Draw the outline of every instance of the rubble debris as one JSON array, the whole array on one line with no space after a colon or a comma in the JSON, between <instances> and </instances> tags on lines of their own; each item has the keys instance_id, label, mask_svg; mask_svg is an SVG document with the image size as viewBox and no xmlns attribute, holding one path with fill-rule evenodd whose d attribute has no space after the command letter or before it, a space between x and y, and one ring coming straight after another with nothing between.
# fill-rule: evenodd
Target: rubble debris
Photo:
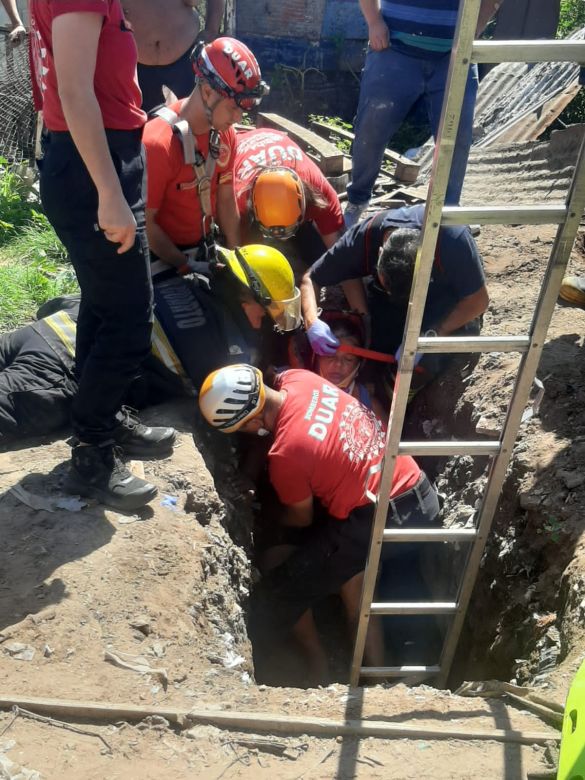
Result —
<instances>
[{"instance_id":1,"label":"rubble debris","mask_svg":"<svg viewBox=\"0 0 585 780\"><path fill-rule=\"evenodd\" d=\"M46 511L53 513L63 510L73 512L77 512L87 506L87 502L83 501L78 497L66 496L55 497L53 498L34 494L27 490L20 483L11 487L9 492L21 502L36 511Z\"/></svg>"},{"instance_id":2,"label":"rubble debris","mask_svg":"<svg viewBox=\"0 0 585 780\"><path fill-rule=\"evenodd\" d=\"M118 651L110 650L106 650L104 654L104 660L120 668L137 672L141 674L150 674L161 682L166 691L168 684L168 674L166 669L151 667L149 661L143 656L137 656Z\"/></svg>"},{"instance_id":3,"label":"rubble debris","mask_svg":"<svg viewBox=\"0 0 585 780\"><path fill-rule=\"evenodd\" d=\"M18 642L7 642L3 644L4 652L17 660L30 661L34 658L36 650L32 646Z\"/></svg>"},{"instance_id":4,"label":"rubble debris","mask_svg":"<svg viewBox=\"0 0 585 780\"><path fill-rule=\"evenodd\" d=\"M152 622L149 616L145 614L141 614L130 620L129 623L130 627L137 630L145 636L148 636L152 631Z\"/></svg>"},{"instance_id":5,"label":"rubble debris","mask_svg":"<svg viewBox=\"0 0 585 780\"><path fill-rule=\"evenodd\" d=\"M39 772L27 768L17 764L10 760L7 756L0 752L0 778L3 780L41 780L41 776Z\"/></svg>"},{"instance_id":6,"label":"rubble debris","mask_svg":"<svg viewBox=\"0 0 585 780\"><path fill-rule=\"evenodd\" d=\"M567 471L561 469L556 472L557 476L562 479L567 489L572 490L582 485L585 481L585 475L582 474L576 471Z\"/></svg>"}]
</instances>

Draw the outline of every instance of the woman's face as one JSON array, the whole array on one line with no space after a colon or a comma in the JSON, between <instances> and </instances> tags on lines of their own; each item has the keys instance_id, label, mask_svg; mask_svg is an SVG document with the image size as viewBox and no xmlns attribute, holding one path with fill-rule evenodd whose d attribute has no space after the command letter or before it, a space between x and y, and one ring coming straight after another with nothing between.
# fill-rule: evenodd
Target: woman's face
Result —
<instances>
[{"instance_id":1,"label":"woman's face","mask_svg":"<svg viewBox=\"0 0 585 780\"><path fill-rule=\"evenodd\" d=\"M337 352L334 356L320 356L318 360L317 370L321 377L330 383L342 388L345 388L352 380L359 365L360 361L359 357L351 354L341 352ZM340 337L340 343L352 346L359 346L358 340L352 337Z\"/></svg>"},{"instance_id":2,"label":"woman's face","mask_svg":"<svg viewBox=\"0 0 585 780\"><path fill-rule=\"evenodd\" d=\"M246 300L241 302L242 308L244 311L252 328L256 330L261 328L263 320L266 315L266 311L262 305L252 300Z\"/></svg>"}]
</instances>

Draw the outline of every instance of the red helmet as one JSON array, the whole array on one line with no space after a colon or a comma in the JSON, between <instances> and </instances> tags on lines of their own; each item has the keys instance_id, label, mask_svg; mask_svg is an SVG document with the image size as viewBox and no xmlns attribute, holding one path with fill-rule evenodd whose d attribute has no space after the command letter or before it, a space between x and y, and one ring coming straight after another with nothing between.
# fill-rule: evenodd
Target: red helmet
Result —
<instances>
[{"instance_id":1,"label":"red helmet","mask_svg":"<svg viewBox=\"0 0 585 780\"><path fill-rule=\"evenodd\" d=\"M208 44L200 43L195 46L192 53L193 67L196 77L207 81L212 88L222 96L233 99L240 108L248 110L260 104L263 97L269 93L269 87L261 78L261 72L256 59L247 46L232 37L221 37Z\"/></svg>"}]
</instances>

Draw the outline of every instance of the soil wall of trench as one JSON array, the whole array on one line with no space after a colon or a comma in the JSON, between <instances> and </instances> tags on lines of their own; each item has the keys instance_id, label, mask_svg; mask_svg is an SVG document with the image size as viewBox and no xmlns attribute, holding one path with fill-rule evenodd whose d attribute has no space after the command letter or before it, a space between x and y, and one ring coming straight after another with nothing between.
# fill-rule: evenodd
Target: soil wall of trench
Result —
<instances>
[{"instance_id":1,"label":"soil wall of trench","mask_svg":"<svg viewBox=\"0 0 585 780\"><path fill-rule=\"evenodd\" d=\"M585 652L585 391L585 311L558 307L555 312L537 375L541 383L535 386L526 421L522 424L485 551L449 684L455 686L465 679L501 679L558 688L561 698ZM405 439L495 439L504 417L519 362L517 355L490 353L472 362L459 355L444 376L421 392L410 407L405 430ZM484 325L484 334L526 333L554 235L551 228L507 228L484 228L478 242L483 253L491 301ZM227 571L244 614L248 608L248 592L255 575L253 522L258 510L249 484L238 471L233 442L212 434L202 451L222 503L221 521L239 550L237 567ZM486 458L461 457L448 459L426 458L421 464L435 481L444 500L443 521L446 526L464 526L473 522L485 484ZM466 545L432 545L425 548L421 569L431 600L449 600L455 597L467 550ZM342 616L331 618L328 610L323 621L324 640L330 646L334 678L344 682L351 645L343 635ZM283 669L292 659L282 656L279 672L260 670L260 681L275 684L295 684ZM582 235L571 262L575 272L584 267ZM208 565L213 570L227 565L220 554L212 550ZM432 651L423 658L410 658L412 663L433 663Z\"/></svg>"}]
</instances>

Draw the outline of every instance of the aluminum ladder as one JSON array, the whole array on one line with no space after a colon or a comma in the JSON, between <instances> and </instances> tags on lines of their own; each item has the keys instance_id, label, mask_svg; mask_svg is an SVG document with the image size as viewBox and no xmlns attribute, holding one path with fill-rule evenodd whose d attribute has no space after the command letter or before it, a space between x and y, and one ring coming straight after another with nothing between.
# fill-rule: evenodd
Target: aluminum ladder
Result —
<instances>
[{"instance_id":1,"label":"aluminum ladder","mask_svg":"<svg viewBox=\"0 0 585 780\"><path fill-rule=\"evenodd\" d=\"M565 203L541 206L445 207L444 202L467 77L470 63L532 62L574 62L585 64L585 41L474 41L481 0L461 0L435 152L420 247L411 290L403 339L403 348L390 413L384 461L362 591L361 603L350 673L350 685L357 686L361 678L436 677L437 685L444 686L447 680L515 441L537 368L561 283L585 206L585 140L581 147L570 187ZM424 309L440 225L471 224L558 224L557 231L528 335L485 337L420 337ZM427 353L519 352L521 359L505 421L497 441L468 441L404 442L400 441L417 351ZM466 455L489 456L487 483L475 519L475 527L451 529L386 529L385 524L397 454L455 456ZM382 544L405 542L455 542L468 544L466 561L455 602L373 602ZM450 616L440 657L435 665L422 666L368 667L362 665L369 615L439 615Z\"/></svg>"}]
</instances>

